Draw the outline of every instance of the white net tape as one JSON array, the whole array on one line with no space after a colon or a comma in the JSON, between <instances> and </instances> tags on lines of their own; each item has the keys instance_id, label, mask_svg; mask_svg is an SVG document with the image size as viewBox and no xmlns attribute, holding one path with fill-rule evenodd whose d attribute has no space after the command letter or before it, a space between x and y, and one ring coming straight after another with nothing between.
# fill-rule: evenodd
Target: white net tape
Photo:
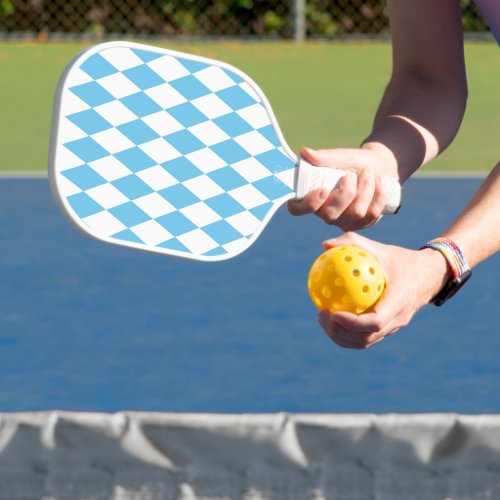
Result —
<instances>
[{"instance_id":1,"label":"white net tape","mask_svg":"<svg viewBox=\"0 0 500 500\"><path fill-rule=\"evenodd\" d=\"M316 415L286 414L250 415L131 413L108 414L44 412L0 415L0 500L195 500L235 499L250 500L490 500L500 499L500 415L473 416L446 414L402 415Z\"/></svg>"}]
</instances>

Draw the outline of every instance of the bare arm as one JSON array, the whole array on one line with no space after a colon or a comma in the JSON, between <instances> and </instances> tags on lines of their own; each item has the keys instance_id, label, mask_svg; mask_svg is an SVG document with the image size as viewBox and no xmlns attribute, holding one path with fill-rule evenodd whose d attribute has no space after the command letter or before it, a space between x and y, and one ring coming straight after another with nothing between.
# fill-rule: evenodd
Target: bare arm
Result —
<instances>
[{"instance_id":1,"label":"bare arm","mask_svg":"<svg viewBox=\"0 0 500 500\"><path fill-rule=\"evenodd\" d=\"M459 0L388 0L388 5L393 43L393 71L375 117L372 131L359 149L328 149L313 151L304 148L300 154L312 164L354 170L359 176L346 176L334 191L316 190L299 202L289 202L289 210L294 216L314 212L328 223L337 225L344 230L354 230L369 226L379 219L386 201L379 180L382 175L394 176L403 182L419 167L429 161L446 148L456 135L466 107L467 91Z\"/></svg>"},{"instance_id":2,"label":"bare arm","mask_svg":"<svg viewBox=\"0 0 500 500\"><path fill-rule=\"evenodd\" d=\"M442 235L450 238L461 248L470 265L474 266L500 250L500 161L482 184L462 213Z\"/></svg>"},{"instance_id":3,"label":"bare arm","mask_svg":"<svg viewBox=\"0 0 500 500\"><path fill-rule=\"evenodd\" d=\"M406 180L418 167L434 158L450 144L459 129L466 105L467 89L459 2L455 0L423 0L413 1L389 0L388 5L393 43L393 73L376 115L372 132L364 142L363 148L373 148L385 153L389 165L395 168L401 181Z\"/></svg>"}]
</instances>

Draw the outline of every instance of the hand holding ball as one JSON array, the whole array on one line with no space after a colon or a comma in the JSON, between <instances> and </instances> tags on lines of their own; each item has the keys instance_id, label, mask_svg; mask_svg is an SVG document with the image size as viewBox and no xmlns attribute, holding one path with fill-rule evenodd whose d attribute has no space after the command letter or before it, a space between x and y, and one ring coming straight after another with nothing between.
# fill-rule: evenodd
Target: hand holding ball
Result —
<instances>
[{"instance_id":1,"label":"hand holding ball","mask_svg":"<svg viewBox=\"0 0 500 500\"><path fill-rule=\"evenodd\" d=\"M331 248L318 257L311 267L308 279L308 290L314 304L320 309L325 309L334 312L346 311L357 314L368 312L378 301L385 287L385 281L383 269L377 260L370 253L363 249L355 246L344 246Z\"/></svg>"}]
</instances>

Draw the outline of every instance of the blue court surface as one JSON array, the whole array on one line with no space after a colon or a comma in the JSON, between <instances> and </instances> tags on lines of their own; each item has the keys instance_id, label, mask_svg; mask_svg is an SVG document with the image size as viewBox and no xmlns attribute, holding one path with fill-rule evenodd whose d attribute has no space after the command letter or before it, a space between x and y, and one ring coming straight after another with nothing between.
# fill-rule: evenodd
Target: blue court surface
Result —
<instances>
[{"instance_id":1,"label":"blue court surface","mask_svg":"<svg viewBox=\"0 0 500 500\"><path fill-rule=\"evenodd\" d=\"M368 351L343 350L331 342L316 323L316 311L307 294L306 281L310 265L322 249L319 242L340 232L313 216L293 218L283 206L251 249L234 259L218 263L198 263L106 245L82 236L65 221L52 200L47 179L0 179L0 411L64 410L112 412L122 410L209 412L426 412L495 413L500 411L500 310L500 255L478 266L470 282L455 299L441 308L425 307L408 327ZM423 179L411 179L404 188L404 205L397 216L389 216L364 234L379 240L416 248L440 233L462 209L481 181L473 178Z\"/></svg>"}]
</instances>

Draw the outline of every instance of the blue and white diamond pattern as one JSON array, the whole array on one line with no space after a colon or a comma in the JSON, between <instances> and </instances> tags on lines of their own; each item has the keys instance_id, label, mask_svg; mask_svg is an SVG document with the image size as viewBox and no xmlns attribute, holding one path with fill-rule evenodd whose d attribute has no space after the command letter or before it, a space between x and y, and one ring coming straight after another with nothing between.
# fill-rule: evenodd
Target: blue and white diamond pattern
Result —
<instances>
[{"instance_id":1,"label":"blue and white diamond pattern","mask_svg":"<svg viewBox=\"0 0 500 500\"><path fill-rule=\"evenodd\" d=\"M129 47L114 46L92 54L69 72L61 99L61 115L58 129L56 167L59 188L72 210L95 235L168 250L186 256L219 257L240 252L249 245L249 240L260 230L264 220L275 205L293 196L293 172L295 164L281 144L265 104L251 85L241 76L225 67L186 57Z\"/></svg>"}]
</instances>

